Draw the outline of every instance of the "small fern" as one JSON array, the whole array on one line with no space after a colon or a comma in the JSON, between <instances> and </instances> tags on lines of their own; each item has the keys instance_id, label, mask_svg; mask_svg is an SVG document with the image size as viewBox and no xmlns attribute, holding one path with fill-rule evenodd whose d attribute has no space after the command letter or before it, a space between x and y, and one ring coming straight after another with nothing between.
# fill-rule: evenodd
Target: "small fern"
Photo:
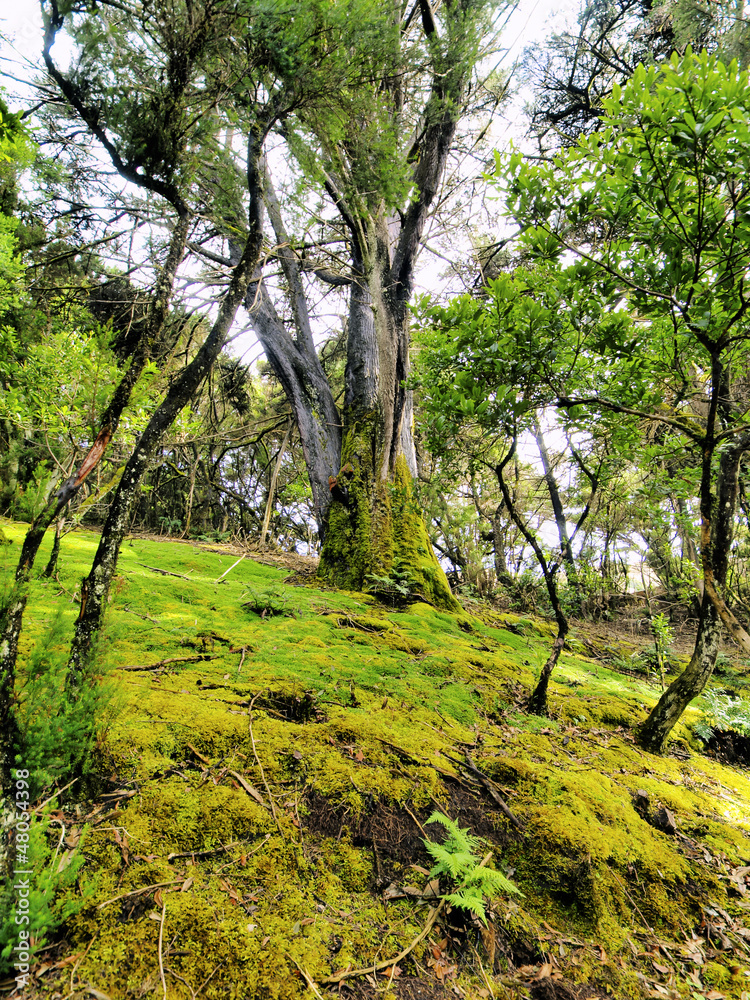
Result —
<instances>
[{"instance_id":1,"label":"small fern","mask_svg":"<svg viewBox=\"0 0 750 1000\"><path fill-rule=\"evenodd\" d=\"M705 708L702 717L693 726L694 731L706 745L710 741L715 732L734 732L744 736L750 736L750 702L730 694L725 694L712 690L704 693Z\"/></svg>"},{"instance_id":2,"label":"small fern","mask_svg":"<svg viewBox=\"0 0 750 1000\"><path fill-rule=\"evenodd\" d=\"M443 894L441 898L455 907L469 911L487 925L485 899L491 899L503 894L523 894L502 873L482 866L480 854L482 843L480 839L469 833L468 829L461 829L455 821L435 811L428 819L427 823L440 823L449 834L442 845L427 839L423 841L427 850L436 863L430 871L431 876L446 876L453 884L453 891Z\"/></svg>"}]
</instances>

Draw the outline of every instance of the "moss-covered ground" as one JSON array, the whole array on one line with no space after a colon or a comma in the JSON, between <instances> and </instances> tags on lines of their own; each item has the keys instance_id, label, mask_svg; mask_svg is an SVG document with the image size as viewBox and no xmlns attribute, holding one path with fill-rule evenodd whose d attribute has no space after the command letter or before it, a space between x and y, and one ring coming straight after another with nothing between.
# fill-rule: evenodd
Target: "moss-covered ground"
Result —
<instances>
[{"instance_id":1,"label":"moss-covered ground","mask_svg":"<svg viewBox=\"0 0 750 1000\"><path fill-rule=\"evenodd\" d=\"M648 680L624 675L585 655L574 637L550 685L551 719L528 717L519 707L547 655L549 624L489 610L451 615L420 602L397 610L365 595L327 590L245 557L234 549L136 538L124 543L99 658L119 692L119 711L99 740L98 782L63 805L66 847L86 857L75 892L87 899L42 957L28 997L292 998L306 996L626 998L669 997L750 1000L750 772L708 759L691 733L692 709L679 726L669 755L654 757L638 749L632 732L660 693ZM429 933L398 964L391 961L420 936L435 900L423 836L441 839L439 825L425 822L436 807L488 842L489 864L506 873L524 894L495 901L487 929L443 905ZM33 581L19 677L60 605L73 626L76 590L98 543L94 533L76 532L64 537L57 580ZM11 544L0 549L6 585L25 528L2 523Z\"/></svg>"}]
</instances>

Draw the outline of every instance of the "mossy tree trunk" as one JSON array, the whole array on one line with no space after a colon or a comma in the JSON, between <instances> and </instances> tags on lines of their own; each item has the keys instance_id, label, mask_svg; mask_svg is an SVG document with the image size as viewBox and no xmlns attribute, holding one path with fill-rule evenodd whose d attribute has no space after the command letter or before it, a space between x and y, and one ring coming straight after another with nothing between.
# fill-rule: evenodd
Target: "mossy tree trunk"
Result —
<instances>
[{"instance_id":1,"label":"mossy tree trunk","mask_svg":"<svg viewBox=\"0 0 750 1000\"><path fill-rule=\"evenodd\" d=\"M67 684L73 695L80 684L83 672L95 638L102 623L111 583L115 573L119 551L142 480L167 430L210 372L225 345L238 308L245 299L251 276L257 266L262 244L261 209L261 179L258 166L266 131L259 128L249 141L248 166L248 181L250 192L249 233L241 255L235 265L229 285L223 296L217 317L208 336L192 360L173 381L163 400L157 407L128 461L112 501L90 572L82 583L80 611L69 656Z\"/></svg>"},{"instance_id":2,"label":"mossy tree trunk","mask_svg":"<svg viewBox=\"0 0 750 1000\"><path fill-rule=\"evenodd\" d=\"M348 241L349 259L338 271L314 266L293 251L273 198L266 202L276 241L276 254L285 274L294 333L279 319L261 277L250 308L256 332L295 412L310 478L322 547L319 575L336 586L362 590L372 576L402 575L414 592L443 607L457 606L431 545L411 487L416 472L411 396L404 383L409 373L408 305L414 288L414 268L427 221L435 211L438 191L478 57L480 40L487 37L489 6L482 0L452 0L435 11L427 0L420 0L409 9L393 4L385 16L390 19L395 68L374 86L371 120L359 108L345 125L338 124L332 134L312 123L325 190ZM340 411L312 341L302 269L329 284L349 287L344 403ZM426 57L413 61L413 46L417 32ZM379 152L366 136L391 137Z\"/></svg>"},{"instance_id":3,"label":"mossy tree trunk","mask_svg":"<svg viewBox=\"0 0 750 1000\"><path fill-rule=\"evenodd\" d=\"M670 733L691 701L703 691L713 671L718 653L721 634L721 625L717 611L709 600L703 599L696 644L688 666L664 692L639 732L639 743L644 749L660 754L664 749Z\"/></svg>"},{"instance_id":4,"label":"mossy tree trunk","mask_svg":"<svg viewBox=\"0 0 750 1000\"><path fill-rule=\"evenodd\" d=\"M330 500L319 575L334 586L356 590L367 589L375 577L387 578L439 607L458 608L435 555L411 484L417 465L411 427L411 397L403 385L408 373L408 300L412 287L410 270L406 282L395 280L385 226L379 226L368 257L356 256L350 301L342 442L338 475L329 480Z\"/></svg>"},{"instance_id":5,"label":"mossy tree trunk","mask_svg":"<svg viewBox=\"0 0 750 1000\"><path fill-rule=\"evenodd\" d=\"M734 533L734 518L739 492L740 467L743 457L750 449L750 431L746 431L727 441L720 420L721 410L732 397L730 367L721 360L726 343L704 343L711 355L712 371L711 392L704 435L701 441L702 453L700 496L701 522L701 558L703 574L703 590L699 623L694 651L688 666L666 690L639 731L639 742L646 749L656 753L663 751L673 728L690 702L701 694L712 674L718 654L722 623L744 652L750 651L750 637L728 607L723 597ZM714 473L718 452L718 476Z\"/></svg>"}]
</instances>

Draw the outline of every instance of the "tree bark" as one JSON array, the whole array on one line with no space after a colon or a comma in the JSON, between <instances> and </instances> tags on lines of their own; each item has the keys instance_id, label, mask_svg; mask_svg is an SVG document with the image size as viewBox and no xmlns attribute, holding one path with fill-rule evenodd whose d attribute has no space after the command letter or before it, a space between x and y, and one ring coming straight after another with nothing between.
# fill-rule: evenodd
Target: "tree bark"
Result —
<instances>
[{"instance_id":1,"label":"tree bark","mask_svg":"<svg viewBox=\"0 0 750 1000\"><path fill-rule=\"evenodd\" d=\"M718 653L721 629L718 613L710 601L704 596L695 648L688 666L678 678L667 688L639 731L638 741L643 748L654 753L661 753L665 748L670 733L691 701L700 694L705 687L713 671Z\"/></svg>"},{"instance_id":2,"label":"tree bark","mask_svg":"<svg viewBox=\"0 0 750 1000\"><path fill-rule=\"evenodd\" d=\"M331 498L329 481L338 472L341 452L341 420L326 376L312 340L312 335L292 337L279 317L262 279L258 275L249 288L246 303L254 330L295 414L312 491L315 515L321 539L324 535Z\"/></svg>"},{"instance_id":3,"label":"tree bark","mask_svg":"<svg viewBox=\"0 0 750 1000\"><path fill-rule=\"evenodd\" d=\"M42 575L46 578L52 578L56 572L59 555L62 534L66 518L62 517L57 519L52 550L47 564Z\"/></svg>"},{"instance_id":4,"label":"tree bark","mask_svg":"<svg viewBox=\"0 0 750 1000\"><path fill-rule=\"evenodd\" d=\"M742 457L750 448L750 431L740 434L721 448L715 494L712 488L714 477L714 463L719 443L716 439L717 414L720 402L731 399L729 369L722 363L720 355L724 344L712 345L712 387L705 435L703 439L700 495L701 517L701 556L704 585L696 644L689 666L667 689L639 731L639 741L644 748L654 752L662 752L672 729L690 702L703 691L713 671L718 653L722 621L733 637L746 651L750 649L750 638L727 606L721 592L725 585L734 530L734 517L739 491L739 474Z\"/></svg>"},{"instance_id":5,"label":"tree bark","mask_svg":"<svg viewBox=\"0 0 750 1000\"><path fill-rule=\"evenodd\" d=\"M278 477L283 460L284 454L290 439L292 431L292 423L290 419L287 425L284 437L280 446L278 454L274 462L269 484L267 501L262 524L260 538L260 542L261 548L265 546L270 525L271 515L272 515Z\"/></svg>"},{"instance_id":6,"label":"tree bark","mask_svg":"<svg viewBox=\"0 0 750 1000\"><path fill-rule=\"evenodd\" d=\"M553 467L538 418L535 413L531 429L543 466L544 476L558 534L562 559L568 581L575 595L576 612L580 612L583 601L583 596L570 538L568 532L564 509Z\"/></svg>"}]
</instances>

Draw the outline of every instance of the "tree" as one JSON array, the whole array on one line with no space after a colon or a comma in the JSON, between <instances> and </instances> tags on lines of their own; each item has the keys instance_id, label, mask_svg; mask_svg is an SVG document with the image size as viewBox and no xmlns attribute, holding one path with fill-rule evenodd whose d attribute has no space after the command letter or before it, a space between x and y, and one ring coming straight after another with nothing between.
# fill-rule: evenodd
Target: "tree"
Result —
<instances>
[{"instance_id":1,"label":"tree","mask_svg":"<svg viewBox=\"0 0 750 1000\"><path fill-rule=\"evenodd\" d=\"M717 54L728 63L735 56L743 66L750 51L750 35L742 7L733 0L704 4L688 0L670 0L656 5L650 0L591 0L582 5L576 29L553 35L543 47L527 52L526 68L535 93L531 121L531 131L543 149L569 146L602 124L605 114L603 100L611 96L614 84L624 85L640 62L649 63L668 58L673 51L684 52L688 45Z\"/></svg>"},{"instance_id":2,"label":"tree","mask_svg":"<svg viewBox=\"0 0 750 1000\"><path fill-rule=\"evenodd\" d=\"M292 236L270 185L265 190L276 253L288 292L292 333L280 316L265 277L254 290L251 314L255 331L295 413L308 468L322 543L320 575L335 585L361 590L370 576L409 571L415 592L443 606L454 606L444 575L434 556L411 489L416 470L410 392L403 386L409 370L409 308L417 256L426 225L438 204L439 188L461 116L466 112L478 60L491 25L492 6L483 0L450 0L435 10L424 0L409 5L381 4L369 20L378 54L370 62L370 77L355 91L345 92L338 116L300 114L285 127L288 146L307 175L317 181L337 215L325 227L345 241L347 258L337 269L325 268L302 236ZM315 350L306 276L348 289L347 354L343 407L339 410ZM297 72L294 61L284 72Z\"/></svg>"},{"instance_id":3,"label":"tree","mask_svg":"<svg viewBox=\"0 0 750 1000\"><path fill-rule=\"evenodd\" d=\"M32 564L46 528L75 494L105 452L145 364L154 355L169 312L177 271L184 257L189 234L206 218L224 222L223 189L216 172L227 159L213 146L228 120L215 113L221 94L241 83L245 116L244 219L235 229L231 274L220 295L219 308L202 343L174 376L127 462L114 495L91 571L81 586L81 607L71 648L68 681L71 698L75 698L95 636L101 624L121 542L143 478L166 430L206 377L221 353L260 257L262 242L262 147L272 125L310 97L299 80L290 88L274 85L265 73L270 59L263 46L247 38L230 65L225 58L227 38L235 28L245 29L250 8L239 12L222 0L199 3L138 5L81 3L70 11L53 0L42 2L45 28L43 55L49 81L41 87L52 109L46 121L50 136L58 136L70 121L76 136L81 128L109 160L126 189L108 193L117 215L132 214L135 230L151 207L168 232L166 249L157 271L148 313L131 347L129 362L100 420L100 430L84 460L29 531L22 550L13 590L2 611L0 720L3 730L11 730L15 662ZM74 192L89 195L101 172L66 134L61 143L66 153L73 151ZM54 42L66 26L77 52L68 71L60 70L52 53ZM12 745L3 762L6 777L13 752Z\"/></svg>"},{"instance_id":4,"label":"tree","mask_svg":"<svg viewBox=\"0 0 750 1000\"><path fill-rule=\"evenodd\" d=\"M743 458L750 447L750 400L744 387L750 349L746 276L750 262L750 84L747 73L704 53L689 53L660 66L639 66L629 84L604 101L605 127L546 165L529 165L516 153L502 170L509 208L525 230L522 241L536 257L557 261L566 250L578 256L573 276L608 309L624 299L639 321L637 344L617 330L590 343L599 360L596 385L580 393L561 385L556 403L574 414L583 408L626 414L660 424L695 454L699 465L700 545L703 591L696 647L687 669L671 684L639 732L643 746L658 752L688 703L702 691L715 665L722 622L744 650L750 650L750 639L727 605L724 593ZM628 384L612 376L611 365L634 351Z\"/></svg>"},{"instance_id":5,"label":"tree","mask_svg":"<svg viewBox=\"0 0 750 1000\"><path fill-rule=\"evenodd\" d=\"M488 466L496 475L506 511L534 554L546 588L558 630L553 647L527 705L533 713L546 714L548 683L569 632L569 610L581 612L583 596L573 544L587 519L601 483L612 476L614 464L604 444L619 432L606 421L559 408L558 421L572 465L587 483L586 500L575 509L567 502L542 425L541 414L551 412L562 387L580 386L588 373L578 370L588 342L606 335L610 327L620 335L630 324L620 315L610 316L585 287L578 289L544 266L536 271L519 269L489 282L480 300L465 294L445 308L427 308L415 383L420 388L420 411L426 415L428 445L439 453L452 448L454 439L468 428L475 428L473 461ZM544 541L538 511L523 510L512 490L506 471L519 452L519 441L524 435L536 445L549 507L548 519L555 525L560 546L554 550ZM570 592L569 608L565 607L557 579L564 568Z\"/></svg>"}]
</instances>

